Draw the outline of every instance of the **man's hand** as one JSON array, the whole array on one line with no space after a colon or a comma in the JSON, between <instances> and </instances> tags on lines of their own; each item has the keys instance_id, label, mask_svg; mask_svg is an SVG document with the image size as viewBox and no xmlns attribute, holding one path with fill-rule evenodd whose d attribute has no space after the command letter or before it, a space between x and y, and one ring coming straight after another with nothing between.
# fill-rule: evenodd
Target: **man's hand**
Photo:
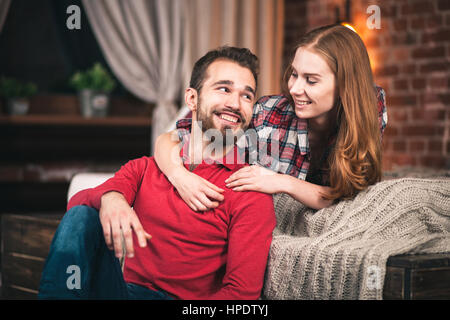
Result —
<instances>
[{"instance_id":1,"label":"man's hand","mask_svg":"<svg viewBox=\"0 0 450 320\"><path fill-rule=\"evenodd\" d=\"M136 234L140 247L145 247L147 244L147 240L151 240L151 235L144 230L135 212L130 206L122 194L118 192L112 191L103 195L101 199L101 205L99 213L100 220L103 230L106 243L109 249L115 251L115 256L120 259L123 251L122 243L121 230L122 230L125 242L125 246L128 258L132 258L134 255L132 229Z\"/></svg>"}]
</instances>

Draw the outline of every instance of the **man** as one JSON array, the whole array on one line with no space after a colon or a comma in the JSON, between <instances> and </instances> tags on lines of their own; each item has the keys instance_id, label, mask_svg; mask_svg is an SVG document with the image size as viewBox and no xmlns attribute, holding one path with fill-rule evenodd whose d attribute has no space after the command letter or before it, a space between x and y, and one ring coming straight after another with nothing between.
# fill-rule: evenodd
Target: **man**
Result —
<instances>
[{"instance_id":1,"label":"man","mask_svg":"<svg viewBox=\"0 0 450 320\"><path fill-rule=\"evenodd\" d=\"M194 212L185 204L171 184L158 168L152 156L129 161L110 179L96 188L84 190L73 196L68 205L68 211L63 218L53 240L42 276L39 295L41 299L57 298L148 299L256 299L260 296L269 248L275 223L275 217L271 195L254 192L239 193L225 188L224 180L244 165L236 160L230 164L228 154L236 153L236 146L224 139L223 148L215 148L206 158L205 153L212 142L198 137L211 130L224 134L237 134L247 127L251 118L257 83L257 59L249 50L230 47L223 47L209 52L196 63L192 73L190 87L185 92L185 101L192 112L192 118L198 121L184 142L181 152L185 159L194 159L199 149L201 158L199 162L188 160L185 166L200 176L225 190L223 194L224 200L214 209L201 214ZM121 233L123 233L127 255L122 273L118 258L122 255Z\"/></svg>"}]
</instances>

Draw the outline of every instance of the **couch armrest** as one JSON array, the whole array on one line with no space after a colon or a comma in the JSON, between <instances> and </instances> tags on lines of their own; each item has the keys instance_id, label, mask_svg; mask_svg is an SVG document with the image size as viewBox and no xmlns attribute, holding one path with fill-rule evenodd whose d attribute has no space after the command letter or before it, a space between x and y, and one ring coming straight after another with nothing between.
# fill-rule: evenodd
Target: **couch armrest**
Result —
<instances>
[{"instance_id":1,"label":"couch armrest","mask_svg":"<svg viewBox=\"0 0 450 320\"><path fill-rule=\"evenodd\" d=\"M110 178L114 176L114 173L79 173L74 175L70 183L67 196L67 200L68 202L73 195L82 190L95 187L101 184Z\"/></svg>"}]
</instances>

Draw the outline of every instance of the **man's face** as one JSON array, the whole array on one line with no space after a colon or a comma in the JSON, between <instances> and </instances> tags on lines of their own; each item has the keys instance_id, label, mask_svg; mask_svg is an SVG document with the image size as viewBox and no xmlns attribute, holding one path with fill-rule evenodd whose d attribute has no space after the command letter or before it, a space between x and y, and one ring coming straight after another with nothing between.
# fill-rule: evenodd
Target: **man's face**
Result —
<instances>
[{"instance_id":1,"label":"man's face","mask_svg":"<svg viewBox=\"0 0 450 320\"><path fill-rule=\"evenodd\" d=\"M225 137L226 134L235 134L242 130L248 128L252 115L253 106L255 99L255 91L256 85L254 77L251 71L247 68L243 67L236 63L228 60L220 59L211 63L207 70L204 82L199 94L197 108L197 121L202 121L202 130L205 132L210 129L216 129Z\"/></svg>"}]
</instances>

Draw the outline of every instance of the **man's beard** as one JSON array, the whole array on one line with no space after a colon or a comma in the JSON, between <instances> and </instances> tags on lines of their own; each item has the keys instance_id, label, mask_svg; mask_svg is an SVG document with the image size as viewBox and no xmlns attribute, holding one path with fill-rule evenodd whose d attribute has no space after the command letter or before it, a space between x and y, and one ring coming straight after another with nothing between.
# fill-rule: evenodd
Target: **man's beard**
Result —
<instances>
[{"instance_id":1,"label":"man's beard","mask_svg":"<svg viewBox=\"0 0 450 320\"><path fill-rule=\"evenodd\" d=\"M197 121L201 121L201 128L204 135L204 138L208 140L212 143L221 143L224 147L234 145L239 138L243 134L243 130L246 126L241 126L233 130L233 126L228 126L226 125L219 129L215 127L213 115L215 111L212 111L210 115L207 115L203 108L201 107L201 103L200 98L198 102L197 113ZM241 125L245 120L240 113L232 112L238 115L241 120Z\"/></svg>"}]
</instances>

